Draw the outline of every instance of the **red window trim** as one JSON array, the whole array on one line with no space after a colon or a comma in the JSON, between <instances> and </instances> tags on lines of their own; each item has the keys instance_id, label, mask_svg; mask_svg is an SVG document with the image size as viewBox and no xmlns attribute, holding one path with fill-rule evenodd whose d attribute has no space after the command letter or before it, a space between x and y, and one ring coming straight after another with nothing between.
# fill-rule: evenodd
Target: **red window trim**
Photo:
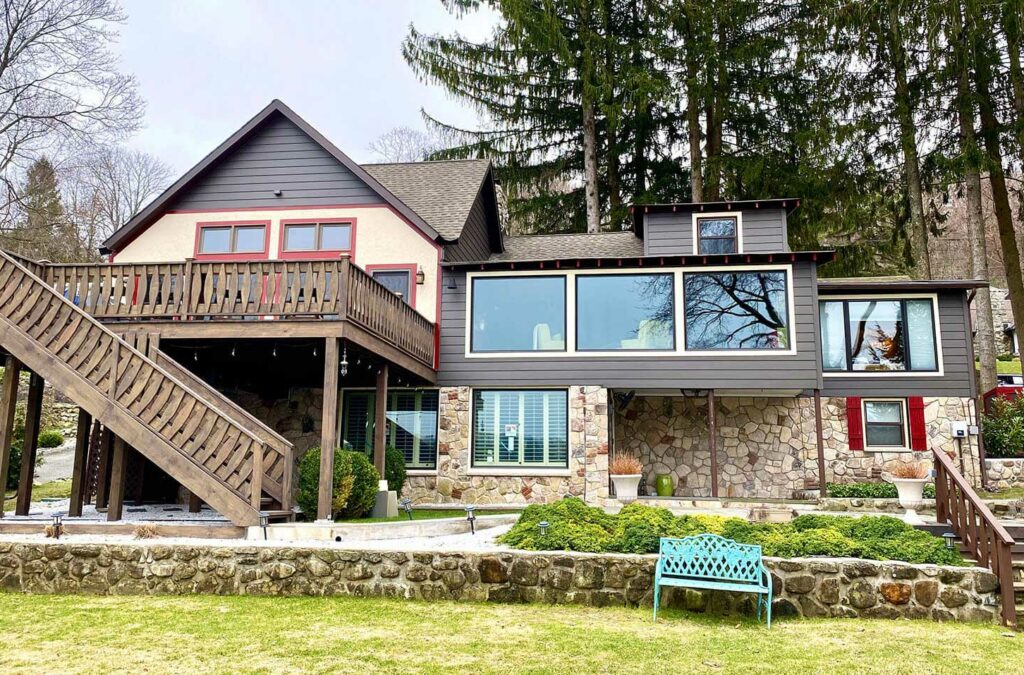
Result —
<instances>
[{"instance_id":1,"label":"red window trim","mask_svg":"<svg viewBox=\"0 0 1024 675\"><path fill-rule=\"evenodd\" d=\"M194 250L194 259L204 261L241 261L264 260L269 259L270 220L242 220L238 221L205 221L196 223ZM260 226L264 227L264 239L263 250L259 252L204 254L200 252L202 229L208 229L244 226Z\"/></svg>"},{"instance_id":2,"label":"red window trim","mask_svg":"<svg viewBox=\"0 0 1024 675\"><path fill-rule=\"evenodd\" d=\"M351 259L355 260L357 218L352 217L336 218L325 217L325 218L285 219L280 220L279 230L278 257L283 260L293 259L316 260L325 260L338 259L343 253L347 253ZM302 224L323 224L346 225L350 226L350 245L349 249L285 251L285 230L287 225L300 225Z\"/></svg>"},{"instance_id":3,"label":"red window trim","mask_svg":"<svg viewBox=\"0 0 1024 675\"><path fill-rule=\"evenodd\" d=\"M395 264L377 264L367 265L364 269L372 278L374 271L405 271L409 272L410 290L409 304L412 308L416 309L416 276L418 269L418 265L414 263L408 264L399 263Z\"/></svg>"}]
</instances>

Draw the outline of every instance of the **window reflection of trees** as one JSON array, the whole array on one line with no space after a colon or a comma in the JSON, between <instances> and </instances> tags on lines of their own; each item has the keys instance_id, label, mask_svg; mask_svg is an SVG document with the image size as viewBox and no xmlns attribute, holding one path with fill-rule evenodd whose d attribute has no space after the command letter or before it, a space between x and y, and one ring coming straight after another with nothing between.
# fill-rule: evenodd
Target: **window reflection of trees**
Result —
<instances>
[{"instance_id":1,"label":"window reflection of trees","mask_svg":"<svg viewBox=\"0 0 1024 675\"><path fill-rule=\"evenodd\" d=\"M850 302L851 353L855 369L890 370L904 370L906 366L904 333L904 324L898 302ZM876 312L882 316L874 316Z\"/></svg>"},{"instance_id":2,"label":"window reflection of trees","mask_svg":"<svg viewBox=\"0 0 1024 675\"><path fill-rule=\"evenodd\" d=\"M786 273L779 272L724 273L685 274L684 281L686 336L687 348L695 349L785 349L789 347L787 305Z\"/></svg>"}]
</instances>

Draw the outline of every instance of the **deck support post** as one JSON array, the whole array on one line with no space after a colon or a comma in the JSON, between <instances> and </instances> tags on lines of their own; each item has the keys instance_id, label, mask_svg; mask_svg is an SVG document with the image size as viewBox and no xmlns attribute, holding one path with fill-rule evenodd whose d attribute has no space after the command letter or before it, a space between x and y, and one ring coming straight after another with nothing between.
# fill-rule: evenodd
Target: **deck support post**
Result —
<instances>
[{"instance_id":1,"label":"deck support post","mask_svg":"<svg viewBox=\"0 0 1024 675\"><path fill-rule=\"evenodd\" d=\"M88 412L80 408L78 415L72 473L72 484L68 517L81 517L86 487L87 460L92 419Z\"/></svg>"},{"instance_id":2,"label":"deck support post","mask_svg":"<svg viewBox=\"0 0 1024 675\"><path fill-rule=\"evenodd\" d=\"M108 428L104 427L101 432L98 468L97 468L95 505L97 510L104 509L108 506L109 491L108 489L110 476L111 458L113 450L113 442L114 438L112 433Z\"/></svg>"},{"instance_id":3,"label":"deck support post","mask_svg":"<svg viewBox=\"0 0 1024 675\"><path fill-rule=\"evenodd\" d=\"M188 491L188 509L190 513L200 513L201 509L202 501L194 492Z\"/></svg>"},{"instance_id":4,"label":"deck support post","mask_svg":"<svg viewBox=\"0 0 1024 675\"><path fill-rule=\"evenodd\" d=\"M107 512L107 521L117 521L122 519L125 493L125 487L127 463L127 451L125 442L119 437L115 437L113 443L113 454L111 468L110 493Z\"/></svg>"},{"instance_id":5,"label":"deck support post","mask_svg":"<svg viewBox=\"0 0 1024 675\"><path fill-rule=\"evenodd\" d=\"M375 406L373 447L374 465L383 480L385 476L385 465L387 429L386 413L387 409L389 365L385 362L378 371L376 377Z\"/></svg>"},{"instance_id":6,"label":"deck support post","mask_svg":"<svg viewBox=\"0 0 1024 675\"><path fill-rule=\"evenodd\" d=\"M42 377L33 371L30 378L26 408L26 412L19 484L16 503L15 515L28 515L31 503L35 468L37 455L44 389L44 381Z\"/></svg>"},{"instance_id":7,"label":"deck support post","mask_svg":"<svg viewBox=\"0 0 1024 675\"><path fill-rule=\"evenodd\" d=\"M2 495L5 491L9 470L11 445L13 436L15 413L21 366L20 362L12 356L8 356L5 361L4 377L0 390L0 518L4 513L4 500Z\"/></svg>"},{"instance_id":8,"label":"deck support post","mask_svg":"<svg viewBox=\"0 0 1024 675\"><path fill-rule=\"evenodd\" d=\"M821 396L820 389L814 389L815 422L819 491L819 496L822 498L827 497L827 479L824 452L823 429L823 423L821 405Z\"/></svg>"},{"instance_id":9,"label":"deck support post","mask_svg":"<svg viewBox=\"0 0 1024 675\"><path fill-rule=\"evenodd\" d=\"M333 474L336 440L336 430L338 410L339 340L334 337L325 339L321 435L321 451L317 516L317 520L332 520L333 485Z\"/></svg>"},{"instance_id":10,"label":"deck support post","mask_svg":"<svg viewBox=\"0 0 1024 675\"><path fill-rule=\"evenodd\" d=\"M711 470L711 496L718 499L719 493L719 471L717 455L717 441L716 437L717 431L715 403L716 405L716 399L714 389L709 389L708 394L708 425L710 460Z\"/></svg>"}]
</instances>

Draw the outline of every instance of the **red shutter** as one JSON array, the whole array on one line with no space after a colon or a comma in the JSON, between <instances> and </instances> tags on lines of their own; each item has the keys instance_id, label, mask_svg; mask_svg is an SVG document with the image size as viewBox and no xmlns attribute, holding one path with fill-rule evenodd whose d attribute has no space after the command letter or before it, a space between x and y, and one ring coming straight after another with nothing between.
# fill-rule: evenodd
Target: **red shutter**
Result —
<instances>
[{"instance_id":1,"label":"red shutter","mask_svg":"<svg viewBox=\"0 0 1024 675\"><path fill-rule=\"evenodd\" d=\"M908 397L908 404L910 437L910 446L912 450L919 451L924 451L928 450L928 441L924 415L924 404L923 397Z\"/></svg>"},{"instance_id":2,"label":"red shutter","mask_svg":"<svg viewBox=\"0 0 1024 675\"><path fill-rule=\"evenodd\" d=\"M857 397L849 397L846 399L849 448L851 450L864 450L864 435L861 402L861 398Z\"/></svg>"}]
</instances>

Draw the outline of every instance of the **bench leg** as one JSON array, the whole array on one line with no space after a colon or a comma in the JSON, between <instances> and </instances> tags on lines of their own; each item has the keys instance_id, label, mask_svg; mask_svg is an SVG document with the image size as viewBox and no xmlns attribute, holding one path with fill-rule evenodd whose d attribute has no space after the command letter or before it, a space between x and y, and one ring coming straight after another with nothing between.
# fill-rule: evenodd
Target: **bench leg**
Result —
<instances>
[{"instance_id":1,"label":"bench leg","mask_svg":"<svg viewBox=\"0 0 1024 675\"><path fill-rule=\"evenodd\" d=\"M655 582L653 605L653 621L656 622L660 601L660 586Z\"/></svg>"}]
</instances>

